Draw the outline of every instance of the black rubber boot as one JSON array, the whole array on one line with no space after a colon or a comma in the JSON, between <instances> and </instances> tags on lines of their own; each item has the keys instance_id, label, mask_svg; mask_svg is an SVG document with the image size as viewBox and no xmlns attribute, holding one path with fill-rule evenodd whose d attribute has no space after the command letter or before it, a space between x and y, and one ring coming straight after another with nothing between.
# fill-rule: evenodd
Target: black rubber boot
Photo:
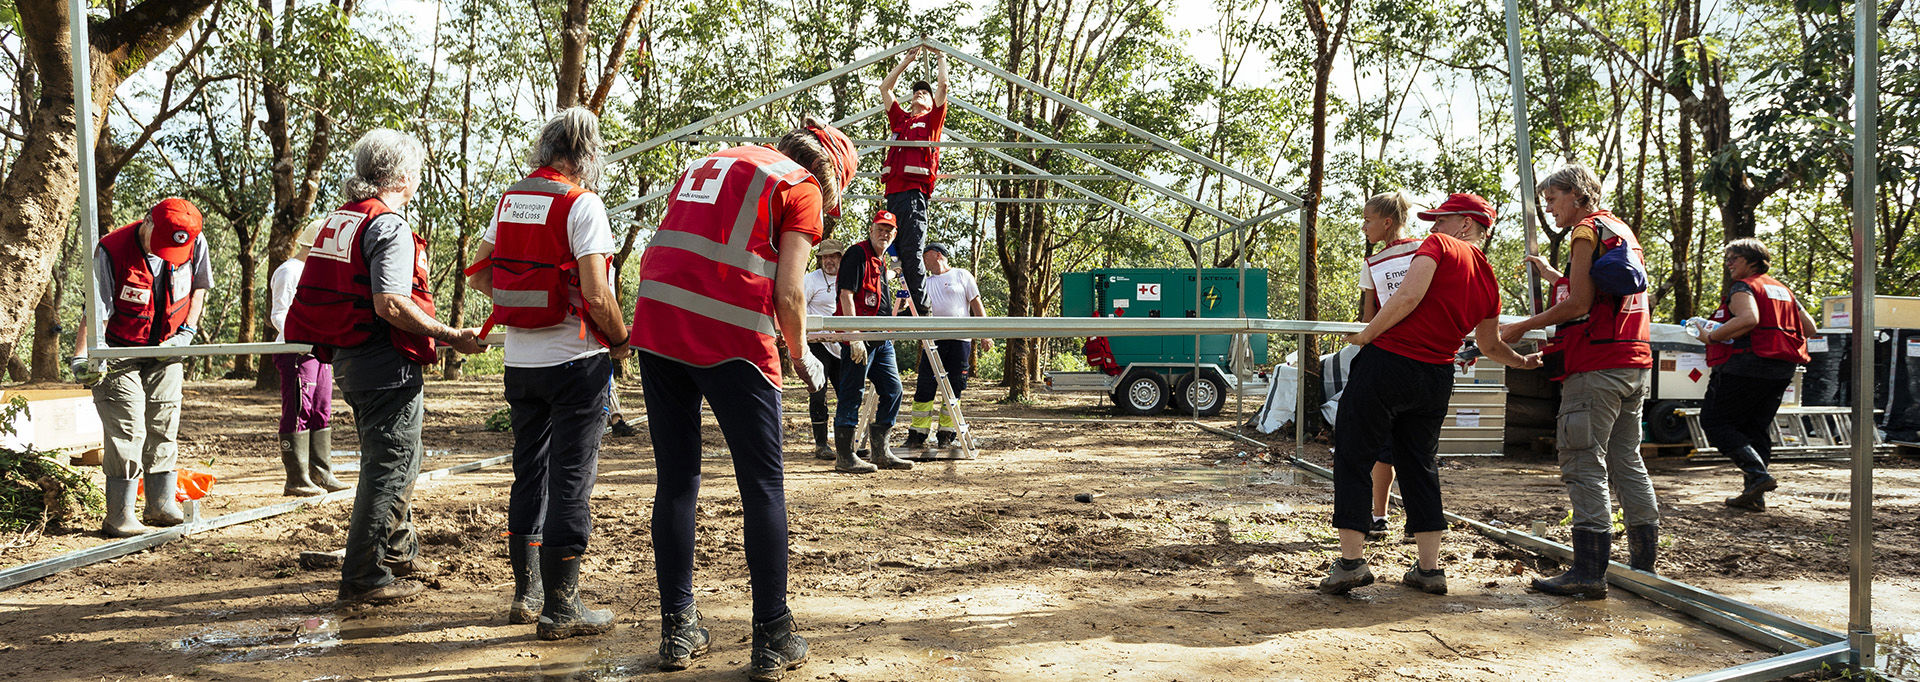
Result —
<instances>
[{"instance_id":1,"label":"black rubber boot","mask_svg":"<svg viewBox=\"0 0 1920 682\"><path fill-rule=\"evenodd\" d=\"M539 545L542 539L541 535L511 535L507 535L507 549L515 582L515 590L508 614L508 622L512 624L531 624L537 622L544 605L544 591L542 586Z\"/></svg>"},{"instance_id":2,"label":"black rubber boot","mask_svg":"<svg viewBox=\"0 0 1920 682\"><path fill-rule=\"evenodd\" d=\"M957 437L957 432L945 429L938 431L936 445L939 448L947 448L953 445Z\"/></svg>"},{"instance_id":3,"label":"black rubber boot","mask_svg":"<svg viewBox=\"0 0 1920 682\"><path fill-rule=\"evenodd\" d=\"M700 626L701 616L695 605L690 605L679 614L663 614L662 639L659 650L660 658L658 668L666 672L687 669L692 659L706 654L710 648L709 630Z\"/></svg>"},{"instance_id":4,"label":"black rubber boot","mask_svg":"<svg viewBox=\"0 0 1920 682\"><path fill-rule=\"evenodd\" d=\"M1768 472L1766 464L1755 450L1750 445L1725 453L1740 468L1744 475L1745 483L1742 493L1725 501L1726 506L1757 511L1764 511L1764 503L1757 502L1766 493L1778 488L1777 480Z\"/></svg>"},{"instance_id":5,"label":"black rubber boot","mask_svg":"<svg viewBox=\"0 0 1920 682\"><path fill-rule=\"evenodd\" d=\"M554 548L540 547L540 569L545 595L543 610L537 623L537 635L544 640L557 640L576 636L601 634L610 631L614 625L613 615L610 610L589 609L580 602L578 595L581 559L579 555L563 557Z\"/></svg>"},{"instance_id":6,"label":"black rubber boot","mask_svg":"<svg viewBox=\"0 0 1920 682\"><path fill-rule=\"evenodd\" d=\"M876 426L869 429L870 439L869 444L873 453L872 462L881 469L910 470L914 467L912 462L894 456L890 449L888 442L890 438L891 427L880 427Z\"/></svg>"},{"instance_id":7,"label":"black rubber boot","mask_svg":"<svg viewBox=\"0 0 1920 682\"><path fill-rule=\"evenodd\" d=\"M836 459L836 452L829 436L829 423L813 423L812 427L815 449L815 458L828 461Z\"/></svg>"},{"instance_id":8,"label":"black rubber boot","mask_svg":"<svg viewBox=\"0 0 1920 682\"><path fill-rule=\"evenodd\" d=\"M749 679L758 682L770 682L783 679L787 671L800 667L805 662L809 648L806 640L793 632L793 617L791 613L770 623L753 623L752 646Z\"/></svg>"},{"instance_id":9,"label":"black rubber boot","mask_svg":"<svg viewBox=\"0 0 1920 682\"><path fill-rule=\"evenodd\" d=\"M836 458L834 470L840 472L862 474L873 473L878 469L875 465L864 460L852 452L852 442L855 432L854 428L846 427L835 427L835 440Z\"/></svg>"},{"instance_id":10,"label":"black rubber boot","mask_svg":"<svg viewBox=\"0 0 1920 682\"><path fill-rule=\"evenodd\" d=\"M1537 591L1560 596L1572 596L1603 600L1608 595L1605 574L1610 558L1612 536L1610 532L1594 532L1575 529L1573 533L1573 545L1575 553L1572 567L1560 576L1548 579L1533 579L1532 584Z\"/></svg>"},{"instance_id":11,"label":"black rubber boot","mask_svg":"<svg viewBox=\"0 0 1920 682\"><path fill-rule=\"evenodd\" d=\"M1630 556L1629 564L1632 569L1656 575L1656 562L1658 554L1659 523L1628 526L1627 534Z\"/></svg>"},{"instance_id":12,"label":"black rubber boot","mask_svg":"<svg viewBox=\"0 0 1920 682\"><path fill-rule=\"evenodd\" d=\"M906 440L903 444L903 448L909 450L920 448L925 446L928 434L924 431L910 428Z\"/></svg>"}]
</instances>

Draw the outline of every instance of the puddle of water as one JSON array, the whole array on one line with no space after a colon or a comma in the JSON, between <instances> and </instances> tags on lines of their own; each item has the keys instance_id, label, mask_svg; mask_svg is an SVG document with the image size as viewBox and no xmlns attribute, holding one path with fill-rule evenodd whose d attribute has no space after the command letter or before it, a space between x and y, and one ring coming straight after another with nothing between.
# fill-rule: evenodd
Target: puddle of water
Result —
<instances>
[{"instance_id":1,"label":"puddle of water","mask_svg":"<svg viewBox=\"0 0 1920 682\"><path fill-rule=\"evenodd\" d=\"M528 670L542 680L556 682L584 682L606 680L625 680L657 671L652 657L617 656L603 650L596 649L587 659L578 661L544 663Z\"/></svg>"},{"instance_id":2,"label":"puddle of water","mask_svg":"<svg viewBox=\"0 0 1920 682\"><path fill-rule=\"evenodd\" d=\"M229 663L292 659L324 653L340 643L339 620L331 616L295 616L288 617L230 622L207 628L167 645L171 650L192 655L209 655L214 662Z\"/></svg>"}]
</instances>

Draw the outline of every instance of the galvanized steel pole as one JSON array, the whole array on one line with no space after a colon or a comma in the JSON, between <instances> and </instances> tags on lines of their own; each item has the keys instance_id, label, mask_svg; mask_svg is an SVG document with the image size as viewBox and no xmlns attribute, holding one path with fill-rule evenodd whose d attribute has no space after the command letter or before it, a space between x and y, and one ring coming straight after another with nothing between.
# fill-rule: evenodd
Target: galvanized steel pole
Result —
<instances>
[{"instance_id":1,"label":"galvanized steel pole","mask_svg":"<svg viewBox=\"0 0 1920 682\"><path fill-rule=\"evenodd\" d=\"M91 71L91 51L87 20L87 3L82 0L68 0L71 46L74 113L76 124L76 156L79 190L81 245L97 243L99 223L94 152ZM104 347L103 311L96 308L100 295L97 279L92 267L94 249L89 247L86 251L88 297L85 307L89 350Z\"/></svg>"},{"instance_id":2,"label":"galvanized steel pole","mask_svg":"<svg viewBox=\"0 0 1920 682\"><path fill-rule=\"evenodd\" d=\"M1530 134L1525 95L1523 53L1521 47L1517 0L1506 0L1505 4L1508 59L1516 142L1516 167L1519 183L1518 194L1521 200L1526 252L1529 256L1539 254L1536 226L1538 210L1534 190L1535 185L1530 138ZM1543 309L1539 274L1532 267L1527 267L1529 286L1529 314L1537 314Z\"/></svg>"},{"instance_id":3,"label":"galvanized steel pole","mask_svg":"<svg viewBox=\"0 0 1920 682\"><path fill-rule=\"evenodd\" d=\"M1873 551L1872 471L1875 439L1873 378L1876 209L1877 191L1877 74L1878 70L1877 3L1870 0L1856 2L1855 91L1855 136L1853 154L1853 210L1854 252L1853 347L1854 369L1850 539L1849 640L1853 668L1868 671L1875 667L1875 639L1872 629L1871 598Z\"/></svg>"}]
</instances>

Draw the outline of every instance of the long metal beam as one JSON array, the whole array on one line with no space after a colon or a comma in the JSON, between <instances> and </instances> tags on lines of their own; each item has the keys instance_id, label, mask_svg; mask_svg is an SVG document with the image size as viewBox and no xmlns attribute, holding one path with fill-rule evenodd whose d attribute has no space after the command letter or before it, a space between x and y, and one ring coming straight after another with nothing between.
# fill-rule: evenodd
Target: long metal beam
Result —
<instances>
[{"instance_id":1,"label":"long metal beam","mask_svg":"<svg viewBox=\"0 0 1920 682\"><path fill-rule=\"evenodd\" d=\"M1238 224L1240 219L1224 212L1212 205L1183 195L1146 178L1123 169L1114 164L1077 150L1064 149L1067 154L1100 168L1116 176L1138 184L1231 224ZM1057 143L1058 140L973 104L961 98L949 96L949 103L1004 127L1043 143Z\"/></svg>"},{"instance_id":2,"label":"long metal beam","mask_svg":"<svg viewBox=\"0 0 1920 682\"><path fill-rule=\"evenodd\" d=\"M852 73L916 46L924 45L927 41L923 38L904 42L880 51L861 59L827 71L808 79L774 92L735 106L696 122L675 129L608 155L604 161L608 164L615 163L631 156L654 148L772 103L795 95L839 77Z\"/></svg>"},{"instance_id":3,"label":"long metal beam","mask_svg":"<svg viewBox=\"0 0 1920 682\"><path fill-rule=\"evenodd\" d=\"M1180 238L1189 243L1194 242L1194 238L1185 232L1106 196L1070 181L1054 180L1060 185L1121 213ZM1044 169L1006 153L995 149L984 149L986 154L1021 169L1036 173L1045 173ZM964 133L948 130L947 136L962 139L969 139Z\"/></svg>"},{"instance_id":4,"label":"long metal beam","mask_svg":"<svg viewBox=\"0 0 1920 682\"><path fill-rule=\"evenodd\" d=\"M1536 203L1533 161L1524 82L1524 53L1521 43L1517 0L1505 0L1505 20L1513 116L1515 124L1516 164L1519 183L1518 193L1521 199L1526 253L1531 256L1539 254L1536 226L1538 210ZM1529 286L1529 314L1538 314L1542 309L1540 274L1531 267L1527 267Z\"/></svg>"},{"instance_id":5,"label":"long metal beam","mask_svg":"<svg viewBox=\"0 0 1920 682\"><path fill-rule=\"evenodd\" d=\"M1129 123L967 53L936 39L922 38L922 43L997 77L1046 97L1104 123L1118 128L1162 148L1297 206L1303 204L1303 198L1232 168L1222 163Z\"/></svg>"},{"instance_id":6,"label":"long metal beam","mask_svg":"<svg viewBox=\"0 0 1920 682\"><path fill-rule=\"evenodd\" d=\"M1042 172L1025 174L1009 173L968 173L940 174L936 177L942 180L1026 181L1044 180L1053 181L1116 181L1122 179L1110 175L1096 174L1055 174ZM856 174L858 178L881 178L883 173L862 171Z\"/></svg>"},{"instance_id":7,"label":"long metal beam","mask_svg":"<svg viewBox=\"0 0 1920 682\"><path fill-rule=\"evenodd\" d=\"M975 142L965 142L951 141L855 139L852 143L858 147L907 147L930 148L1010 148L1070 150L1123 151L1140 151L1157 149L1151 145L1135 143L1018 142L979 141ZM678 140L693 143L716 142L739 144L769 144L779 141L778 137L725 135L689 135Z\"/></svg>"},{"instance_id":8,"label":"long metal beam","mask_svg":"<svg viewBox=\"0 0 1920 682\"><path fill-rule=\"evenodd\" d=\"M1817 671L1830 666L1838 667L1847 664L1850 653L1848 644L1843 642L1803 650L1741 665L1683 678L1677 682L1760 682L1780 679L1797 674Z\"/></svg>"},{"instance_id":9,"label":"long metal beam","mask_svg":"<svg viewBox=\"0 0 1920 682\"><path fill-rule=\"evenodd\" d=\"M968 203L1042 204L1098 205L1097 201L1081 198L1037 197L997 197L989 196L983 197L938 195L929 200L933 202ZM842 199L875 200L883 200L885 196L869 194L844 194Z\"/></svg>"},{"instance_id":10,"label":"long metal beam","mask_svg":"<svg viewBox=\"0 0 1920 682\"><path fill-rule=\"evenodd\" d=\"M84 0L68 0L74 110L76 126L76 158L79 187L80 228L82 235L78 241L86 247L83 255L87 268L88 295L84 306L88 343L93 348L104 347L104 321L107 311L99 309L97 304L101 297L93 270L95 247L100 232L97 205L97 182L94 153L95 147L93 125L91 73L91 56L87 10L89 3Z\"/></svg>"},{"instance_id":11,"label":"long metal beam","mask_svg":"<svg viewBox=\"0 0 1920 682\"><path fill-rule=\"evenodd\" d=\"M1876 289L1876 261L1877 155L1879 45L1878 40L1878 3L1871 0L1856 1L1855 28L1855 115L1854 126L1852 223L1854 243L1853 387L1873 386L1874 348L1874 296ZM1850 555L1848 632L1852 667L1861 673L1875 669L1876 639L1872 629L1873 529L1873 448L1875 432L1873 391L1856 390L1853 399L1853 440L1849 542Z\"/></svg>"},{"instance_id":12,"label":"long metal beam","mask_svg":"<svg viewBox=\"0 0 1920 682\"><path fill-rule=\"evenodd\" d=\"M667 182L659 189L642 197L624 203L609 210L610 214L616 215L623 214L640 206L659 200L672 190L674 182ZM833 122L832 125L838 128L853 124L882 113L884 109L880 106L874 106ZM859 154L864 155L867 151L860 151Z\"/></svg>"},{"instance_id":13,"label":"long metal beam","mask_svg":"<svg viewBox=\"0 0 1920 682\"><path fill-rule=\"evenodd\" d=\"M807 331L820 340L992 338L1059 338L1093 336L1189 336L1199 334L1349 334L1359 332L1366 326L1362 323L1236 318L1071 317L980 317L950 318L807 316ZM1535 330L1527 338L1544 339L1545 333Z\"/></svg>"},{"instance_id":14,"label":"long metal beam","mask_svg":"<svg viewBox=\"0 0 1920 682\"><path fill-rule=\"evenodd\" d=\"M156 358L222 355L261 355L310 352L313 346L307 344L267 342L193 345L168 347L148 346L126 347L100 347L89 350L91 357L102 358Z\"/></svg>"}]
</instances>

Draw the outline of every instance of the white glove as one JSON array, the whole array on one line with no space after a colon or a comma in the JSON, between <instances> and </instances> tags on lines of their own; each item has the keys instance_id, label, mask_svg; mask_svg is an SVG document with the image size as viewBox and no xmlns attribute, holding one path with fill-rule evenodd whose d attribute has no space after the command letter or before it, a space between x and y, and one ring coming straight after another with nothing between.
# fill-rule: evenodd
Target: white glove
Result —
<instances>
[{"instance_id":1,"label":"white glove","mask_svg":"<svg viewBox=\"0 0 1920 682\"><path fill-rule=\"evenodd\" d=\"M84 357L77 356L70 358L68 366L76 381L84 386L91 386L98 383L102 376L105 364L104 360L97 361Z\"/></svg>"},{"instance_id":2,"label":"white glove","mask_svg":"<svg viewBox=\"0 0 1920 682\"><path fill-rule=\"evenodd\" d=\"M176 333L163 341L158 345L161 347L174 347L185 346L191 344L198 329L190 325L182 325Z\"/></svg>"},{"instance_id":3,"label":"white glove","mask_svg":"<svg viewBox=\"0 0 1920 682\"><path fill-rule=\"evenodd\" d=\"M800 378L806 386L809 393L814 393L823 390L827 384L826 372L823 364L809 352L804 352L798 357L791 357L794 367Z\"/></svg>"},{"instance_id":4,"label":"white glove","mask_svg":"<svg viewBox=\"0 0 1920 682\"><path fill-rule=\"evenodd\" d=\"M864 341L856 341L848 343L848 360L853 363L859 365L865 365L867 362L867 349Z\"/></svg>"}]
</instances>

